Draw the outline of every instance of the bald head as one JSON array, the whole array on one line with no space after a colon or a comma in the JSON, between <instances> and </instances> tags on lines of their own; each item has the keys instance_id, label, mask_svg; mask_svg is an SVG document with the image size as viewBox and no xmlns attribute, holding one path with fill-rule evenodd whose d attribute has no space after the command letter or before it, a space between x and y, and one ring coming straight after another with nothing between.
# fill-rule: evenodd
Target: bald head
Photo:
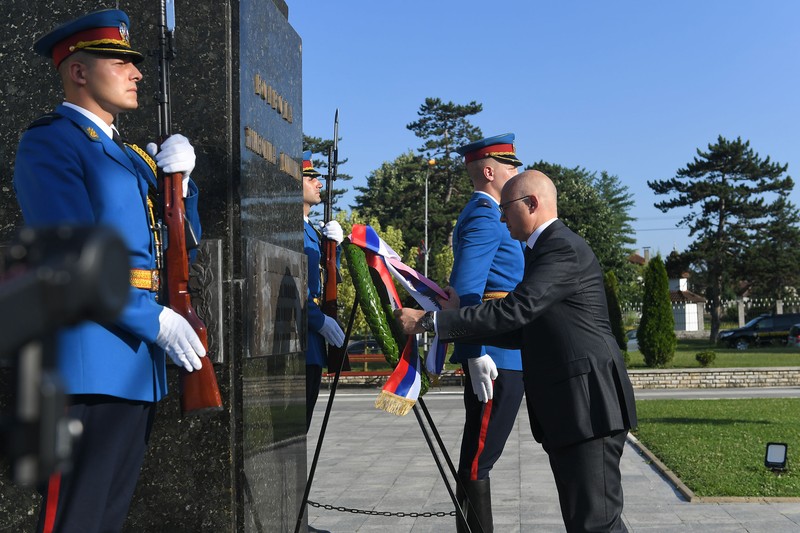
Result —
<instances>
[{"instance_id":1,"label":"bald head","mask_svg":"<svg viewBox=\"0 0 800 533\"><path fill-rule=\"evenodd\" d=\"M536 170L528 170L519 174L508 181L503 191L503 199L508 194L509 198L515 198L525 196L534 196L538 201L538 209L552 215L549 219L557 216L557 191L555 186L548 176L541 172Z\"/></svg>"},{"instance_id":2,"label":"bald head","mask_svg":"<svg viewBox=\"0 0 800 533\"><path fill-rule=\"evenodd\" d=\"M511 178L502 189L501 202L503 209L502 217L513 237L518 240L524 241L543 223L553 218L557 218L557 190L550 178L540 171L528 170Z\"/></svg>"}]
</instances>

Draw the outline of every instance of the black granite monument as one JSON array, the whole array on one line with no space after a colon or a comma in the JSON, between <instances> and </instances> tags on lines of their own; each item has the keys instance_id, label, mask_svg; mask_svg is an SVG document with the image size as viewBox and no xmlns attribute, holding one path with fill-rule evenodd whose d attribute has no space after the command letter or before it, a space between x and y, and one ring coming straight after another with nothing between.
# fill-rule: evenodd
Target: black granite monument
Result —
<instances>
[{"instance_id":1,"label":"black granite monument","mask_svg":"<svg viewBox=\"0 0 800 533\"><path fill-rule=\"evenodd\" d=\"M203 241L192 279L193 303L209 329L210 349L224 401L224 412L199 418L180 418L176 367L170 369L170 396L160 403L150 447L125 529L130 532L272 532L293 530L306 480L305 400L304 382L306 259L303 250L301 169L302 133L301 40L288 21L288 6L281 0L175 0L177 54L171 73L173 130L189 137L199 156L193 176L200 189ZM4 64L0 90L0 151L6 164L0 170L0 241L7 242L21 222L12 187L13 163L19 135L33 119L60 104L58 80L51 63L31 52L32 42L58 24L95 9L120 8L130 14L132 46L144 52L157 50L159 0L3 0L6 21L0 31L0 59ZM154 56L138 65L144 76L139 93L140 109L119 118L117 122L126 139L142 146L157 137L157 64ZM4 475L0 481L0 531L32 531L39 496L12 485Z\"/></svg>"}]
</instances>

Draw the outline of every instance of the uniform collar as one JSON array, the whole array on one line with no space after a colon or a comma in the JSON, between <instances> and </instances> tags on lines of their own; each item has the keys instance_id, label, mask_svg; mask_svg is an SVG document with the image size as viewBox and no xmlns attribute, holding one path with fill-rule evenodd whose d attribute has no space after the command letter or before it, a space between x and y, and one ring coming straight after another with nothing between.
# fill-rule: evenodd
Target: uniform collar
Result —
<instances>
[{"instance_id":1,"label":"uniform collar","mask_svg":"<svg viewBox=\"0 0 800 533\"><path fill-rule=\"evenodd\" d=\"M492 201L495 206L499 206L499 202L493 197L489 194L482 191L474 191L473 195L479 195L484 197Z\"/></svg>"},{"instance_id":2,"label":"uniform collar","mask_svg":"<svg viewBox=\"0 0 800 533\"><path fill-rule=\"evenodd\" d=\"M63 105L76 111L91 121L110 138L113 138L113 132L112 130L113 126L111 126L106 123L95 114L79 106L69 102L63 102Z\"/></svg>"}]
</instances>

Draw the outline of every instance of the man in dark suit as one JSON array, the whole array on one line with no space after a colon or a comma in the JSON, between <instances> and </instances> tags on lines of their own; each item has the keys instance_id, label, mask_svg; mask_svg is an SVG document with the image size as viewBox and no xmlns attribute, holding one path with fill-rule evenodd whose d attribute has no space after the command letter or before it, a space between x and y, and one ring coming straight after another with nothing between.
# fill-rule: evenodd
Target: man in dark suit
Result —
<instances>
[{"instance_id":1,"label":"man in dark suit","mask_svg":"<svg viewBox=\"0 0 800 533\"><path fill-rule=\"evenodd\" d=\"M621 519L623 498L619 463L628 430L636 425L634 395L621 354L611 331L600 265L587 243L557 219L557 189L547 176L537 171L526 171L508 181L503 189L500 206L503 220L514 238L526 243L524 276L519 285L504 298L458 309L458 297L453 294L445 309L434 314L405 308L395 314L407 334L436 329L443 340L455 340L521 348L526 398L533 435L547 452L558 491L563 519L568 531L627 531Z\"/></svg>"}]
</instances>

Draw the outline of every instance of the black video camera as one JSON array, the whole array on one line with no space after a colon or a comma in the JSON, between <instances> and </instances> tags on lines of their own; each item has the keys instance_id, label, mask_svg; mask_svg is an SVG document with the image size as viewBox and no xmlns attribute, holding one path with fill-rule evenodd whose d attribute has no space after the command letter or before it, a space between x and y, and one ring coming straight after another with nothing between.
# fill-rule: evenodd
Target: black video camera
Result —
<instances>
[{"instance_id":1,"label":"black video camera","mask_svg":"<svg viewBox=\"0 0 800 533\"><path fill-rule=\"evenodd\" d=\"M82 431L81 423L65 416L65 395L57 369L56 334L58 329L85 320L108 320L117 316L125 306L129 292L129 260L127 248L118 234L109 228L62 226L51 228L22 228L14 242L4 248L0 260L0 360L16 374L12 413L2 413L0 424L4 454L9 458L14 480L18 485L31 486L44 482L53 471L69 469L72 446Z\"/></svg>"}]
</instances>

